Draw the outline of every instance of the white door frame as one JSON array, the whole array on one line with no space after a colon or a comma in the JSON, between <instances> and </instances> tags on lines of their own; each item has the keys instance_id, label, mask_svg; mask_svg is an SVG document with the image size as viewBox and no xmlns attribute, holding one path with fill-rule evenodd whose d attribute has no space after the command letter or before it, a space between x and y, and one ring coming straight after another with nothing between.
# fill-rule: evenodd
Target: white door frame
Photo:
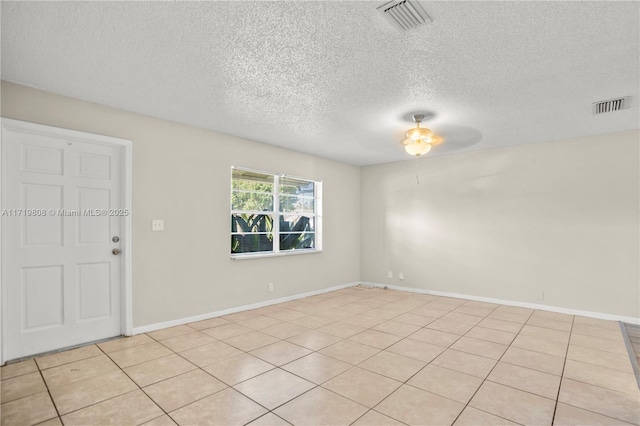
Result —
<instances>
[{"instance_id":1,"label":"white door frame","mask_svg":"<svg viewBox=\"0 0 640 426\"><path fill-rule=\"evenodd\" d=\"M0 139L0 159L2 159L5 148L5 134L7 129L16 129L27 133L53 135L80 142L94 144L115 146L121 148L121 204L123 209L129 209L129 215L121 217L123 249L121 268L121 331L123 335L129 336L133 334L132 313L132 230L132 141L123 139L44 125L1 117L2 135ZM6 342L7 328L6 310L4 306L6 302L5 293L5 242L2 238L2 226L0 226L0 346L0 366L6 361ZM2 161L0 161L0 188L2 188ZM0 196L0 212L4 208Z\"/></svg>"}]
</instances>

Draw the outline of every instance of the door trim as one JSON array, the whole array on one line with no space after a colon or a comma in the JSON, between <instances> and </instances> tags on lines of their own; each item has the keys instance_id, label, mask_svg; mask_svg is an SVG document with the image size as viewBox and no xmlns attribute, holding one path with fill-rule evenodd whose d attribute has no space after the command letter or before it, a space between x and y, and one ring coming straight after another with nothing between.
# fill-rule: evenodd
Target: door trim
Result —
<instances>
[{"instance_id":1,"label":"door trim","mask_svg":"<svg viewBox=\"0 0 640 426\"><path fill-rule=\"evenodd\" d=\"M0 140L0 188L2 188L2 165L4 161L5 137L7 129L13 129L28 133L59 136L80 142L93 144L115 146L121 148L121 198L122 208L128 208L130 215L121 217L122 227L123 249L121 267L121 334L128 336L133 335L132 279L133 281L132 266L133 251L132 236L133 198L132 189L133 166L132 159L132 141L124 139L56 127L1 117L2 136ZM6 362L6 340L7 330L5 286L5 242L2 238L2 226L0 222L0 366ZM3 208L3 201L0 196L0 212Z\"/></svg>"}]
</instances>

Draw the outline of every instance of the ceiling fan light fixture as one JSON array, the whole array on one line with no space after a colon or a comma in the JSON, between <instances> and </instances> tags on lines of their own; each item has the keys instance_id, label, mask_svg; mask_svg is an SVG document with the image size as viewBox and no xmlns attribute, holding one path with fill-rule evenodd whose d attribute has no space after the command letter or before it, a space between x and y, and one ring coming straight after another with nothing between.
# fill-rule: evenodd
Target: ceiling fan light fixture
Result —
<instances>
[{"instance_id":1,"label":"ceiling fan light fixture","mask_svg":"<svg viewBox=\"0 0 640 426\"><path fill-rule=\"evenodd\" d=\"M413 156L419 157L419 156L427 154L431 148L431 144L421 140L416 141L410 140L405 146L405 149L407 153Z\"/></svg>"},{"instance_id":2,"label":"ceiling fan light fixture","mask_svg":"<svg viewBox=\"0 0 640 426\"><path fill-rule=\"evenodd\" d=\"M405 135L406 139L401 143L404 145L406 152L413 156L419 157L428 153L432 147L432 144L437 144L442 142L442 138L432 133L432 131L428 128L419 127L425 116L424 114L413 114L413 119L417 126L406 131Z\"/></svg>"}]
</instances>

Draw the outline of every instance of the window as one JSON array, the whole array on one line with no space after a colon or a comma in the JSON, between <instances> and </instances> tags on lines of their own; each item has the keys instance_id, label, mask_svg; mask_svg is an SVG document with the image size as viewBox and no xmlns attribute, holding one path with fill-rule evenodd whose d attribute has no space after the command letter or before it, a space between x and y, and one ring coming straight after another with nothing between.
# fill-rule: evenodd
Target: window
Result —
<instances>
[{"instance_id":1,"label":"window","mask_svg":"<svg viewBox=\"0 0 640 426\"><path fill-rule=\"evenodd\" d=\"M321 247L320 219L321 215L321 183L292 177L236 168L232 168L231 191L231 257L240 257L248 255L272 255L319 251Z\"/></svg>"}]
</instances>

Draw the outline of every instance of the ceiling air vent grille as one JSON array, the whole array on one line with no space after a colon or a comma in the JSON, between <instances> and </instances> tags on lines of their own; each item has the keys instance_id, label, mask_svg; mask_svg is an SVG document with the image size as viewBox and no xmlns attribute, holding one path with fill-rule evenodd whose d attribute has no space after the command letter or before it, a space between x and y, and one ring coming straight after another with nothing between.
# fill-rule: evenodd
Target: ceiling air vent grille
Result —
<instances>
[{"instance_id":1,"label":"ceiling air vent grille","mask_svg":"<svg viewBox=\"0 0 640 426\"><path fill-rule=\"evenodd\" d=\"M406 31L415 28L432 21L428 14L424 10L417 1L406 0L394 1L388 2L377 8L377 9L395 28L401 31Z\"/></svg>"},{"instance_id":2,"label":"ceiling air vent grille","mask_svg":"<svg viewBox=\"0 0 640 426\"><path fill-rule=\"evenodd\" d=\"M604 113L617 111L621 109L625 108L626 104L628 101L628 97L619 98L603 101L593 103L593 114L600 114Z\"/></svg>"}]
</instances>

